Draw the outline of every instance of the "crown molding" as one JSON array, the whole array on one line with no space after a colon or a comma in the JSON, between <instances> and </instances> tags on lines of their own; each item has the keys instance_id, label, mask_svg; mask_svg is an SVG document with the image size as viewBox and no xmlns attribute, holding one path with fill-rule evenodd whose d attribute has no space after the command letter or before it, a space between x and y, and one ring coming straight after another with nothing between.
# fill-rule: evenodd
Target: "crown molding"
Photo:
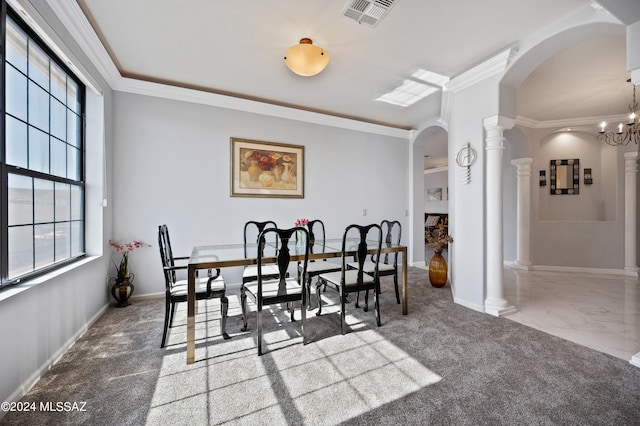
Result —
<instances>
[{"instance_id":1,"label":"crown molding","mask_svg":"<svg viewBox=\"0 0 640 426\"><path fill-rule=\"evenodd\" d=\"M494 75L504 72L516 56L518 52L513 48L509 48L494 56L454 78L444 85L446 88L454 93L463 90L480 82Z\"/></svg>"},{"instance_id":2,"label":"crown molding","mask_svg":"<svg viewBox=\"0 0 640 426\"><path fill-rule=\"evenodd\" d=\"M407 140L411 139L412 131L371 123L283 106L191 89L123 77L120 73L76 1L72 0L45 0L74 39L105 80L112 90L129 93L145 95L224 108L322 125L399 138Z\"/></svg>"},{"instance_id":3,"label":"crown molding","mask_svg":"<svg viewBox=\"0 0 640 426\"><path fill-rule=\"evenodd\" d=\"M178 87L164 84L128 78L120 78L112 90L118 91L211 106L287 119L363 132L376 134L409 140L411 139L412 131L323 114L299 109L271 104L192 89Z\"/></svg>"},{"instance_id":4,"label":"crown molding","mask_svg":"<svg viewBox=\"0 0 640 426\"><path fill-rule=\"evenodd\" d=\"M603 121L610 123L626 122L628 119L628 114L621 114L617 115L592 117L585 117L568 119L564 119L540 121L521 116L517 116L515 121L517 125L534 129L570 127L579 126L598 126Z\"/></svg>"}]
</instances>

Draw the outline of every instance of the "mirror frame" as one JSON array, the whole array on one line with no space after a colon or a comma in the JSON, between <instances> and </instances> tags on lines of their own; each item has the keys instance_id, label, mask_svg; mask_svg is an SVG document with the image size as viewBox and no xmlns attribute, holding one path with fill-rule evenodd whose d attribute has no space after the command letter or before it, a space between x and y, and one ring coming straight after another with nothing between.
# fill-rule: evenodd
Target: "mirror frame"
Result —
<instances>
[{"instance_id":1,"label":"mirror frame","mask_svg":"<svg viewBox=\"0 0 640 426\"><path fill-rule=\"evenodd\" d=\"M550 160L550 195L575 195L579 194L580 174L579 159L565 159L561 160ZM573 188L556 188L557 174L557 167L562 165L573 165Z\"/></svg>"}]
</instances>

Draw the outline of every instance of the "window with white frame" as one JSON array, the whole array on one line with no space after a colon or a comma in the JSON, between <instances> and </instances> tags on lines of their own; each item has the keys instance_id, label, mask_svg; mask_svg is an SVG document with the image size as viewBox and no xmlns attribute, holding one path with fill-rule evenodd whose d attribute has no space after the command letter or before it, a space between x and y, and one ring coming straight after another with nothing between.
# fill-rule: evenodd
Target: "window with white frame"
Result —
<instances>
[{"instance_id":1,"label":"window with white frame","mask_svg":"<svg viewBox=\"0 0 640 426\"><path fill-rule=\"evenodd\" d=\"M2 173L0 225L0 288L68 264L85 254L84 170L83 118L85 88L81 82L31 30L6 6L3 15L5 53L3 63L3 137L0 158Z\"/></svg>"}]
</instances>

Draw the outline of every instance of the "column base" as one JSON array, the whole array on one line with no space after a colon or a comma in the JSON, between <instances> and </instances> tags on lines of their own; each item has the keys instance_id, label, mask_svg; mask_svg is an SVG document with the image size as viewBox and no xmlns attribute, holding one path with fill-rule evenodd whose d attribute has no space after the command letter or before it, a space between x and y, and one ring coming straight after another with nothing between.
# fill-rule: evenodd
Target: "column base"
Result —
<instances>
[{"instance_id":1,"label":"column base","mask_svg":"<svg viewBox=\"0 0 640 426\"><path fill-rule=\"evenodd\" d=\"M518 310L513 306L511 306L507 300L501 299L503 300L486 300L484 309L486 313L498 317L510 314L515 312Z\"/></svg>"},{"instance_id":2,"label":"column base","mask_svg":"<svg viewBox=\"0 0 640 426\"><path fill-rule=\"evenodd\" d=\"M625 272L625 276L629 276L636 277L640 276L640 267L635 266L631 267L629 267L625 266L624 270Z\"/></svg>"}]
</instances>

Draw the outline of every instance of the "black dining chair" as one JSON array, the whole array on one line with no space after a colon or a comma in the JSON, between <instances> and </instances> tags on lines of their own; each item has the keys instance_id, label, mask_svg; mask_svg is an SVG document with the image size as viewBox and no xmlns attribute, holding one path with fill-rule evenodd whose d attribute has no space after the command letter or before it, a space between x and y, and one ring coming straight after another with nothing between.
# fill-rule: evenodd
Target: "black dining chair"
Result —
<instances>
[{"instance_id":1,"label":"black dining chair","mask_svg":"<svg viewBox=\"0 0 640 426\"><path fill-rule=\"evenodd\" d=\"M276 235L279 242L277 251L276 264L274 265L265 263L263 258L267 257L262 250L258 252L257 265L257 280L245 283L241 290L241 299L243 323L242 331L247 330L247 298L251 299L257 306L257 338L258 356L263 354L262 347L263 325L262 316L264 305L288 304L291 312L291 320L294 321L294 307L293 302L300 302L301 316L301 332L303 339L303 344L306 344L304 329L306 318L306 307L304 283L295 278L291 278L287 272L291 262L290 244L296 245L296 249L305 255L301 262L302 268L302 276L305 276L309 253L309 244L308 231L300 226L289 229L268 228L261 232L258 240L259 244L263 243L270 234ZM270 275L264 275L269 266L275 266L279 274L274 278ZM296 241L295 232L303 241Z\"/></svg>"},{"instance_id":2,"label":"black dining chair","mask_svg":"<svg viewBox=\"0 0 640 426\"><path fill-rule=\"evenodd\" d=\"M345 229L342 241L342 263L340 271L320 274L316 287L316 292L318 300L318 310L316 315L321 315L322 304L320 297L320 289L323 285L335 288L339 293L340 305L341 327L342 334L346 334L345 307L346 300L349 293L365 291L365 305L368 301L368 290L374 290L374 300L376 321L377 325L381 325L379 306L379 298L380 286L378 266L382 240L382 230L379 224L372 224L364 226L352 224ZM364 268L369 248L374 248L372 260L374 267L372 274L367 273ZM356 268L349 268L346 260L348 252L352 251L355 247ZM368 241L372 241L372 246L368 246Z\"/></svg>"},{"instance_id":3,"label":"black dining chair","mask_svg":"<svg viewBox=\"0 0 640 426\"><path fill-rule=\"evenodd\" d=\"M379 276L393 276L394 280L394 284L397 303L400 304L400 299L398 281L398 251L391 253L383 253L380 261L378 265ZM402 227L400 221L383 220L380 225L382 229L384 237L383 247L389 247L400 244ZM364 267L365 272L373 275L375 266L373 255L370 261L365 262ZM350 262L347 267L354 269L358 267L355 262ZM365 310L368 308L365 302ZM356 304L359 302L356 298Z\"/></svg>"},{"instance_id":4,"label":"black dining chair","mask_svg":"<svg viewBox=\"0 0 640 426\"><path fill-rule=\"evenodd\" d=\"M174 257L170 241L169 231L167 225L160 225L158 228L158 242L165 280L165 293L166 305L163 335L161 343L161 348L165 347L168 329L172 326L177 302L178 303L187 301L188 282L187 279L177 279L176 271L181 270L187 270L188 264L176 266L176 261L186 261L189 257ZM203 300L215 298L219 298L221 305L221 317L220 326L221 334L225 340L231 338L226 332L226 321L228 309L228 300L226 296L226 288L224 280L220 274L220 270L216 269L215 276L212 271L208 271L208 276L196 278L195 288L196 290L195 296L196 300Z\"/></svg>"},{"instance_id":5,"label":"black dining chair","mask_svg":"<svg viewBox=\"0 0 640 426\"><path fill-rule=\"evenodd\" d=\"M256 244L259 236L262 231L269 228L278 228L275 222L270 220L261 222L252 220L245 223L243 235L244 237L244 252L245 258L255 258L264 249L264 245L270 242L266 239L261 246L259 243L255 249L249 245ZM257 280L257 265L249 265L244 267L242 278L242 285L248 282L255 281ZM275 277L279 274L277 268L273 265L268 265L263 271L266 277ZM272 243L277 244L275 240Z\"/></svg>"},{"instance_id":6,"label":"black dining chair","mask_svg":"<svg viewBox=\"0 0 640 426\"><path fill-rule=\"evenodd\" d=\"M307 307L310 308L311 285L313 278L323 273L328 272L339 271L342 267L337 263L331 262L326 259L320 260L310 260L307 267L306 274L301 276L305 277L301 282L305 283L307 294ZM309 234L310 253L319 252L324 252L326 245L325 225L322 220L317 219L308 221L306 226ZM301 263L298 263L298 278L300 279L302 272L302 268Z\"/></svg>"}]
</instances>

